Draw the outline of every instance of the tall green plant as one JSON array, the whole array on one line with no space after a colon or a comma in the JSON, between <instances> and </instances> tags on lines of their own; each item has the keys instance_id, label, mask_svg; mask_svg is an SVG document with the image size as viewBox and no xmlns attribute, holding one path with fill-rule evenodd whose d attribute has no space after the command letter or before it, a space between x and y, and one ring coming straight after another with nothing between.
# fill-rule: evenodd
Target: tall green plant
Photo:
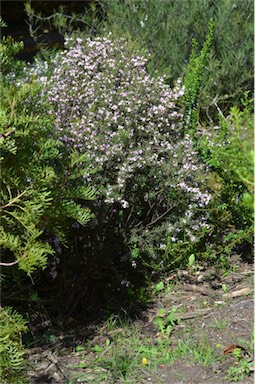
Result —
<instances>
[{"instance_id":1,"label":"tall green plant","mask_svg":"<svg viewBox=\"0 0 255 384\"><path fill-rule=\"evenodd\" d=\"M213 38L214 24L213 20L210 20L209 27L209 31L207 35L206 39L200 52L197 54L197 49L198 45L196 40L193 38L193 48L189 62L186 71L184 79L184 86L185 90L184 97L184 124L185 130L191 134L194 141L195 137L194 132L196 132L197 128L199 112L198 107L201 91L203 85L203 81L205 76L205 67L207 63Z\"/></svg>"},{"instance_id":2,"label":"tall green plant","mask_svg":"<svg viewBox=\"0 0 255 384\"><path fill-rule=\"evenodd\" d=\"M193 40L193 50L184 79L184 125L186 132L189 132L201 159L208 165L209 180L208 187L212 194L212 203L210 216L211 234L214 238L214 245L217 249L216 253L225 252L231 253L236 247L246 243L252 244L253 211L253 163L254 157L253 144L253 128L252 101L248 92L244 92L244 97L241 101L241 109L235 106L230 109L230 115L226 119L221 111L218 117L219 127L210 127L198 133L198 122L199 112L198 108L205 77L205 70L209 60L214 33L214 24L211 20L207 38L200 53L196 54L197 43Z\"/></svg>"}]
</instances>

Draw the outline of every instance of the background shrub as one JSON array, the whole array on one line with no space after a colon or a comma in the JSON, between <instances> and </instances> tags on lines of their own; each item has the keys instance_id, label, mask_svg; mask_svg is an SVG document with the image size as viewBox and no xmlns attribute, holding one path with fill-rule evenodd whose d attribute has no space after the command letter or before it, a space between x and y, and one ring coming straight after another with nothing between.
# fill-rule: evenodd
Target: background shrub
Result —
<instances>
[{"instance_id":1,"label":"background shrub","mask_svg":"<svg viewBox=\"0 0 255 384\"><path fill-rule=\"evenodd\" d=\"M105 23L100 25L103 30L112 31L118 36L127 35L138 41L141 47L147 48L151 55L149 70L153 75L165 73L169 83L173 84L176 79L182 76L184 69L188 63L192 48L192 38L196 39L199 48L201 48L206 36L209 22L211 18L215 21L215 29L210 56L205 73L207 81L202 91L200 107L203 111L203 119L217 118L218 107L226 113L232 105L241 106L241 99L245 90L253 89L253 37L254 33L253 16L253 0L242 1L220 0L215 1L201 0L184 0L180 1L172 0L165 1L149 0L139 1L103 0L100 1L105 17Z\"/></svg>"}]
</instances>

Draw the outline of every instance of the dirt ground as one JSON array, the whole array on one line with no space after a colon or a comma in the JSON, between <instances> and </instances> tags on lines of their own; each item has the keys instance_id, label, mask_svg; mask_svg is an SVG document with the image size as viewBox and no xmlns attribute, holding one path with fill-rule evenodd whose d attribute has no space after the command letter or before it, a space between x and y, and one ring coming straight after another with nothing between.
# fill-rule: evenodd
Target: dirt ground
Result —
<instances>
[{"instance_id":1,"label":"dirt ground","mask_svg":"<svg viewBox=\"0 0 255 384\"><path fill-rule=\"evenodd\" d=\"M201 330L205 331L210 341L210 345L219 345L219 358L229 346L241 345L243 340L250 342L252 336L253 318L253 299L245 298L239 298L232 301L221 308L217 308L209 311L207 315L196 318L189 321L189 326L192 329L191 334L198 338L202 334ZM160 367L157 373L157 377L152 378L151 382L155 383L176 384L186 383L189 384L202 384L206 383L213 384L226 384L230 382L225 379L227 369L234 364L233 354L230 352L224 362L214 362L211 367L196 363L193 364L186 360L180 359L170 366ZM221 322L227 321L227 327L223 329L218 329L212 326L218 321ZM237 382L243 384L254 383L254 377L252 372L249 378ZM248 351L252 360L253 358L252 351ZM196 311L195 305L192 311Z\"/></svg>"},{"instance_id":2,"label":"dirt ground","mask_svg":"<svg viewBox=\"0 0 255 384\"><path fill-rule=\"evenodd\" d=\"M173 346L178 343L186 327L190 329L189 334L199 343L203 334L205 335L218 354L219 359L214 359L213 364L205 365L198 363L192 363L192 359L179 358L172 364L168 366L160 365L156 371L150 372L145 366L144 373L146 382L154 384L205 384L227 384L226 375L227 369L235 364L233 352L238 345L248 360L253 360L252 340L254 319L253 284L253 265L244 263L236 259L232 262L237 268L227 274L218 275L214 268L200 268L194 271L179 271L177 276L173 274L168 277L169 283L177 277L178 281L171 292L160 295L142 313L141 317L135 320L136 324L145 335L157 334L153 321L160 307L170 310L174 307L182 310L176 312L177 325L171 337ZM78 339L75 333L60 336L51 347L37 347L26 351L31 365L28 371L31 384L62 383L91 383L94 381L75 380L71 378L83 368L72 368L80 364L80 354L75 352L73 346L85 341L89 336L92 342L96 340L99 344L104 324L93 322L80 328ZM253 368L250 373L243 381L235 381L238 383L249 384L254 382ZM99 384L113 384L122 382L105 380ZM91 372L92 376L96 376L96 372ZM223 354L227 357L221 360ZM141 384L138 378L136 384Z\"/></svg>"}]
</instances>

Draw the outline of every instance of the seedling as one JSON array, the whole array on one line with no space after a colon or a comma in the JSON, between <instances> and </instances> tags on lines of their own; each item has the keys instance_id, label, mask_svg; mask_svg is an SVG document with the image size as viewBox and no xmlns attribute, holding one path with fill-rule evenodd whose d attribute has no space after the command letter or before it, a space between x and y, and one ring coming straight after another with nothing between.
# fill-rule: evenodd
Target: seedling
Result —
<instances>
[{"instance_id":1,"label":"seedling","mask_svg":"<svg viewBox=\"0 0 255 384\"><path fill-rule=\"evenodd\" d=\"M250 359L251 358L244 357L241 349L240 348L236 348L233 352L234 357L235 361L234 366L230 367L227 371L227 379L231 381L239 381L244 380L246 376L250 375L251 369L251 368L254 364L253 361L249 361Z\"/></svg>"},{"instance_id":2,"label":"seedling","mask_svg":"<svg viewBox=\"0 0 255 384\"><path fill-rule=\"evenodd\" d=\"M195 256L196 255L192 254L189 256L189 260L188 264L190 268L193 267L193 266L195 262Z\"/></svg>"},{"instance_id":3,"label":"seedling","mask_svg":"<svg viewBox=\"0 0 255 384\"><path fill-rule=\"evenodd\" d=\"M188 266L191 271L196 272L198 269L198 264L196 263L196 259L195 254L191 254L188 259Z\"/></svg>"},{"instance_id":4,"label":"seedling","mask_svg":"<svg viewBox=\"0 0 255 384\"><path fill-rule=\"evenodd\" d=\"M159 330L162 336L170 336L170 335L175 324L175 309L174 309L166 316L165 308L164 310L163 308L159 311L159 315L155 317L154 321L156 326Z\"/></svg>"},{"instance_id":5,"label":"seedling","mask_svg":"<svg viewBox=\"0 0 255 384\"><path fill-rule=\"evenodd\" d=\"M153 288L153 293L156 294L160 292L162 292L162 291L164 288L164 282L160 281L162 282L158 282L160 283L156 284L154 290Z\"/></svg>"},{"instance_id":6,"label":"seedling","mask_svg":"<svg viewBox=\"0 0 255 384\"><path fill-rule=\"evenodd\" d=\"M80 352L85 350L85 347L81 345L77 345L75 348L76 353L77 352Z\"/></svg>"}]
</instances>

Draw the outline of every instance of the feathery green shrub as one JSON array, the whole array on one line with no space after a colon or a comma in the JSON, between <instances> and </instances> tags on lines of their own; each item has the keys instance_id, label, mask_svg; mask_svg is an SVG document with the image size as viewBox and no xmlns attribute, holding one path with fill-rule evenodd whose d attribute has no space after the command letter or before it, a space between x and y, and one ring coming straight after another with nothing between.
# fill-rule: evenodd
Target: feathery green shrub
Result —
<instances>
[{"instance_id":1,"label":"feathery green shrub","mask_svg":"<svg viewBox=\"0 0 255 384\"><path fill-rule=\"evenodd\" d=\"M11 308L9 307L0 307L0 375L1 383L6 384L11 384L18 383L22 384L27 382L27 380L23 373L24 365L24 360L23 356L25 352L24 348L22 345L22 333L27 331L27 327L26 322L21 315Z\"/></svg>"},{"instance_id":2,"label":"feathery green shrub","mask_svg":"<svg viewBox=\"0 0 255 384\"><path fill-rule=\"evenodd\" d=\"M92 217L88 208L82 206L80 202L93 199L95 195L94 190L88 186L84 180L84 175L88 175L90 167L86 160L85 155L79 156L77 151L67 151L64 145L53 139L54 117L49 114L49 106L45 97L42 92L41 79L32 77L25 80L18 77L12 80L7 76L3 75L1 83L0 127L1 131L0 143L1 147L1 192L0 196L1 206L1 231L0 243L3 249L11 251L3 254L7 261L14 255L19 267L28 273L32 273L38 266L45 267L47 263L47 256L52 254L53 250L47 241L46 233L64 238L64 234L72 222L77 221L82 225L87 223ZM40 97L40 110L36 110L36 101ZM84 164L83 171L77 164ZM11 57L14 51L11 42ZM1 47L6 45L2 42Z\"/></svg>"},{"instance_id":3,"label":"feathery green shrub","mask_svg":"<svg viewBox=\"0 0 255 384\"><path fill-rule=\"evenodd\" d=\"M10 37L0 41L1 76L0 83L1 98L0 103L0 165L1 169L0 180L0 206L1 220L0 224L1 268L1 291L3 303L6 303L5 294L7 290L13 291L13 286L19 286L24 277L25 273L30 276L39 268L45 269L47 265L49 256L55 255L54 241L64 245L66 235L74 223L84 225L93 217L87 205L88 200L95 199L95 191L89 185L85 179L90 171L90 166L87 161L84 153L81 157L75 150L67 150L63 144L58 142L54 138L54 116L49 114L49 106L43 92L43 86L40 78L23 76L23 66L12 58L21 47L21 43L15 43ZM12 372L23 367L23 352L20 333L26 329L24 319L15 311L3 306L0 315L1 322L0 347L0 364L3 370L2 374L6 383L16 383L18 379ZM40 109L36 109L36 102L40 98ZM20 292L16 292L15 298L18 302Z\"/></svg>"},{"instance_id":4,"label":"feathery green shrub","mask_svg":"<svg viewBox=\"0 0 255 384\"><path fill-rule=\"evenodd\" d=\"M185 94L183 99L184 107L184 123L185 131L190 133L195 148L201 160L208 165L208 187L212 196L212 204L210 208L210 233L206 242L208 250L203 254L218 255L225 252L229 255L239 247L240 253L246 244L246 252L251 253L253 218L253 164L254 160L253 141L253 99L249 96L249 92L244 92L240 108L232 106L226 119L222 113L218 114L218 126L199 127L199 108L202 88L205 82L204 73L210 58L210 48L213 41L214 31L214 24L212 20L209 25L209 33L201 51L197 53L197 42L193 39L193 49L189 63L185 70L184 83ZM203 253L204 247L201 247L199 251Z\"/></svg>"},{"instance_id":5,"label":"feathery green shrub","mask_svg":"<svg viewBox=\"0 0 255 384\"><path fill-rule=\"evenodd\" d=\"M184 123L185 131L190 133L192 137L193 141L196 140L196 136L194 135L194 131L196 132L198 124L199 116L199 109L201 94L201 90L205 83L204 79L205 75L205 69L207 64L213 38L214 22L211 18L209 25L209 31L206 37L206 39L200 52L197 52L197 41L193 38L193 46L189 62L185 70L184 83L184 89L185 89L183 102L184 106Z\"/></svg>"},{"instance_id":6,"label":"feathery green shrub","mask_svg":"<svg viewBox=\"0 0 255 384\"><path fill-rule=\"evenodd\" d=\"M242 108L234 107L230 108L230 114L226 117L219 115L219 127L207 127L207 133L197 138L196 145L201 157L208 166L211 173L211 187L216 197L215 201L215 205L211 215L211 219L214 236L219 236L222 240L220 250L229 254L235 250L239 249L239 253L245 252L248 259L252 257L253 231L254 219L254 150L253 146L254 138L253 124L254 120L253 109L253 101L247 91L242 101Z\"/></svg>"}]
</instances>

